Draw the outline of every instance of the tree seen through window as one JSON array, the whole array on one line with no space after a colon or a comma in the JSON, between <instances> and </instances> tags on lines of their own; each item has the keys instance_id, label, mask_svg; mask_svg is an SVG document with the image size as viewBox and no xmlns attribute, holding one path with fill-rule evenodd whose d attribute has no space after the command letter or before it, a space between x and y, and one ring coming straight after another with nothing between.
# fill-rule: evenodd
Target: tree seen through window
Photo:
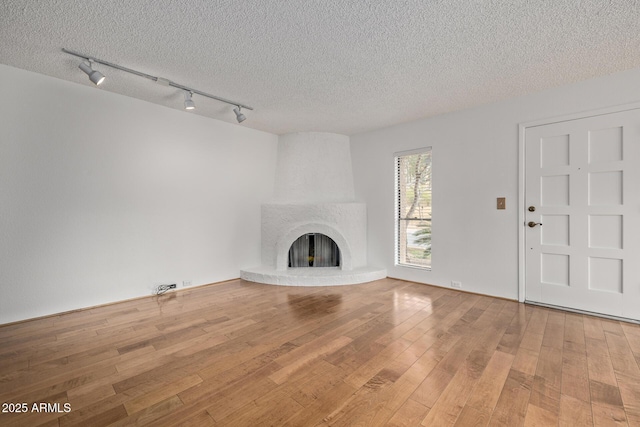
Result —
<instances>
[{"instance_id":1,"label":"tree seen through window","mask_svg":"<svg viewBox=\"0 0 640 427\"><path fill-rule=\"evenodd\" d=\"M396 156L396 170L397 206L397 264L428 268L431 268L431 252L432 182L431 178L432 158L431 147L412 154Z\"/></svg>"}]
</instances>

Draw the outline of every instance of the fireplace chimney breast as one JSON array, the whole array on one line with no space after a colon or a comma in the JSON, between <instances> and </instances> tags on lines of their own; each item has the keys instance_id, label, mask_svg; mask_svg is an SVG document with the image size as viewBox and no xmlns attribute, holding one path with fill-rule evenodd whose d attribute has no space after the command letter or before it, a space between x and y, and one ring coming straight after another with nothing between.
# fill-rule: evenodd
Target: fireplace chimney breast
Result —
<instances>
[{"instance_id":1,"label":"fireplace chimney breast","mask_svg":"<svg viewBox=\"0 0 640 427\"><path fill-rule=\"evenodd\" d=\"M262 266L241 271L241 278L261 283L308 286L313 285L332 285L362 283L386 277L386 270L367 267L366 205L355 201L349 136L318 132L302 132L279 136L277 167L275 178L274 199L270 202L262 205ZM288 267L288 255L291 244L301 236L309 233L321 233L332 239L338 246L341 257L339 267Z\"/></svg>"},{"instance_id":2,"label":"fireplace chimney breast","mask_svg":"<svg viewBox=\"0 0 640 427\"><path fill-rule=\"evenodd\" d=\"M282 135L279 139L274 194L274 203L318 203L351 202L355 200L349 137L344 135L316 132L308 132Z\"/></svg>"}]
</instances>

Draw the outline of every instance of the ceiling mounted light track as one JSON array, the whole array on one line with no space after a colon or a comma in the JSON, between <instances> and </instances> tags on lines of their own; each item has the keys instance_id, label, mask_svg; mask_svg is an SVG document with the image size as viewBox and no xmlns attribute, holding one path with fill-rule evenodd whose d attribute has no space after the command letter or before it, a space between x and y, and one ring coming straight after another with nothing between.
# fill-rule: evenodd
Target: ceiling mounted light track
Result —
<instances>
[{"instance_id":1,"label":"ceiling mounted light track","mask_svg":"<svg viewBox=\"0 0 640 427\"><path fill-rule=\"evenodd\" d=\"M177 88L185 91L185 98L184 107L188 110L195 109L195 104L192 99L192 95L196 94L235 106L234 111L239 124L247 118L240 110L243 108L249 110L253 110L252 107L233 101L213 95L182 85L161 77L157 77L128 68L106 61L63 48L62 51L66 53L86 60L90 64L80 63L80 69L86 73L94 84L99 85L104 81L105 77L99 71L93 70L92 64L97 63L151 80L163 85Z\"/></svg>"}]
</instances>

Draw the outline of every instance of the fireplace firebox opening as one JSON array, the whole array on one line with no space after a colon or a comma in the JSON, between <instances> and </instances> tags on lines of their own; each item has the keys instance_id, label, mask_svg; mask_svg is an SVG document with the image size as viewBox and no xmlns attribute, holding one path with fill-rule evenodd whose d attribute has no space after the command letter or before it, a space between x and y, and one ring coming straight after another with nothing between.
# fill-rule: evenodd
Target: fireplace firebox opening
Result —
<instances>
[{"instance_id":1,"label":"fireplace firebox opening","mask_svg":"<svg viewBox=\"0 0 640 427\"><path fill-rule=\"evenodd\" d=\"M308 233L301 236L293 242L289 250L288 259L288 267L340 267L340 250L332 238L320 233Z\"/></svg>"}]
</instances>

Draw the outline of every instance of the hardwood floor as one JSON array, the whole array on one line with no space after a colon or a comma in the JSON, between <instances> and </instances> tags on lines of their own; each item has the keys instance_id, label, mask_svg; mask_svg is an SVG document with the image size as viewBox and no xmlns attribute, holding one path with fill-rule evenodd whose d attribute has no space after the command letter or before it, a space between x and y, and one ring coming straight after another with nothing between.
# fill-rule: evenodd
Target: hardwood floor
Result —
<instances>
[{"instance_id":1,"label":"hardwood floor","mask_svg":"<svg viewBox=\"0 0 640 427\"><path fill-rule=\"evenodd\" d=\"M398 280L386 279L366 284L340 287L282 287L256 284L237 280L0 327L0 401L5 411L17 409L9 404L27 404L26 413L0 413L1 426L101 426L105 425L202 426L535 426L640 425L640 326L538 307Z\"/></svg>"}]
</instances>

